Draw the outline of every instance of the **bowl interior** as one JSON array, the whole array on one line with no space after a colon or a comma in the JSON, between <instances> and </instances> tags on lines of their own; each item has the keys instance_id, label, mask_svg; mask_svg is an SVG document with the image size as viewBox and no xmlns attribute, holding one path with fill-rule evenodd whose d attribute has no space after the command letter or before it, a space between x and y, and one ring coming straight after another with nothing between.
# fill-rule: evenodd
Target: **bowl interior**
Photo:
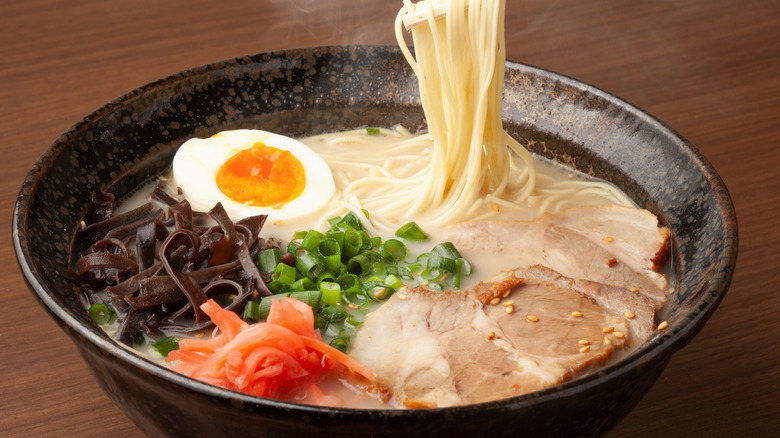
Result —
<instances>
[{"instance_id":1,"label":"bowl interior","mask_svg":"<svg viewBox=\"0 0 780 438\"><path fill-rule=\"evenodd\" d=\"M384 126L400 124L413 131L424 128L424 115L420 107L416 80L397 48L351 46L294 50L255 55L199 67L144 86L102 107L57 139L31 171L22 188L15 212L14 239L20 265L30 286L57 320L87 342L154 372L170 375L118 348L92 323L69 283L58 275L56 270L69 265L74 232L85 215L91 194L100 188L121 197L167 169L178 145L188 138L208 136L224 129L256 128L296 137L364 126ZM545 70L511 62L507 65L504 104L505 129L533 152L618 185L641 206L654 212L673 233L674 267L678 276L672 301L664 317L671 327L653 338L626 360L609 368L616 370L651 357L668 355L685 345L698 331L726 293L736 258L736 218L724 184L703 157L679 135L646 113L599 89ZM609 378L609 370L548 390L546 394L562 393L584 382ZM521 396L520 401L539 397Z\"/></svg>"}]
</instances>

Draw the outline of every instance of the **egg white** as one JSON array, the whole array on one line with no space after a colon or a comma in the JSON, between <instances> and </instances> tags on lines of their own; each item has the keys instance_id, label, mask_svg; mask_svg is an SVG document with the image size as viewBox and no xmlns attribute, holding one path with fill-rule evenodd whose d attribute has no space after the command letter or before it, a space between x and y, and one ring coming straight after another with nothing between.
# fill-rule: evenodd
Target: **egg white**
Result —
<instances>
[{"instance_id":1,"label":"egg white","mask_svg":"<svg viewBox=\"0 0 780 438\"><path fill-rule=\"evenodd\" d=\"M236 221L246 217L261 214L268 214L269 221L290 220L314 214L328 204L335 191L335 184L329 167L323 159L304 144L291 138L260 130L243 129L220 132L211 137L203 139L193 138L181 145L175 155L172 168L174 183L181 188L194 210L209 211L217 202L221 202L231 219ZM277 208L252 206L231 200L217 187L216 176L221 166L231 157L241 151L252 147L260 141L267 146L288 151L296 157L304 168L306 183L303 191L297 198Z\"/></svg>"}]
</instances>

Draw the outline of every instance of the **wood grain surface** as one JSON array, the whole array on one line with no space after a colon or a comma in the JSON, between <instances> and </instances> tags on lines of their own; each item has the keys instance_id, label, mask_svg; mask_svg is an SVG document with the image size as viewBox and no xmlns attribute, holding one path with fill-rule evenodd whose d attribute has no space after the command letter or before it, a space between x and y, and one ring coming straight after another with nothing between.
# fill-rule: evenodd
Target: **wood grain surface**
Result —
<instances>
[{"instance_id":1,"label":"wood grain surface","mask_svg":"<svg viewBox=\"0 0 780 438\"><path fill-rule=\"evenodd\" d=\"M674 357L660 379L632 413L609 434L614 437L677 436L771 436L780 428L780 274L780 186L779 181L780 149L780 2L773 0L507 0L507 57L562 73L610 91L657 116L692 142L716 168L731 191L738 215L740 238L739 260L728 296L700 334ZM286 48L348 43L395 44L392 25L401 0L255 0L251 1L159 0L3 0L0 4L0 242L0 436L139 436L143 435L101 392L68 338L54 324L24 285L11 245L11 216L17 193L28 170L55 138L88 113L135 87L191 67L238 56Z\"/></svg>"}]
</instances>

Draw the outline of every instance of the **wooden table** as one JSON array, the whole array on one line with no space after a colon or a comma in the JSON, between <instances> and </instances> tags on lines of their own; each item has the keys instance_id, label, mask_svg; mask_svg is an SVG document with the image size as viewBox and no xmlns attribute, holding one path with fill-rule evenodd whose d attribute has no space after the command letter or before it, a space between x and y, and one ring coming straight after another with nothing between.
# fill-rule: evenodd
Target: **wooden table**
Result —
<instances>
[{"instance_id":1,"label":"wooden table","mask_svg":"<svg viewBox=\"0 0 780 438\"><path fill-rule=\"evenodd\" d=\"M733 197L739 218L740 258L728 296L697 338L676 355L660 379L632 413L612 431L611 436L768 436L780 426L780 274L780 187L778 180L780 149L780 2L767 0L508 0L506 23L509 58L550 69L586 81L622 97L664 120L699 148L721 174ZM348 43L395 44L392 25L401 0L263 0L218 2L211 0L124 0L102 1L3 0L0 4L0 215L3 247L0 271L0 436L141 436L141 432L102 394L72 345L26 289L12 252L10 219L17 192L29 168L55 138L87 113L133 88L187 68L236 56L286 48Z\"/></svg>"}]
</instances>

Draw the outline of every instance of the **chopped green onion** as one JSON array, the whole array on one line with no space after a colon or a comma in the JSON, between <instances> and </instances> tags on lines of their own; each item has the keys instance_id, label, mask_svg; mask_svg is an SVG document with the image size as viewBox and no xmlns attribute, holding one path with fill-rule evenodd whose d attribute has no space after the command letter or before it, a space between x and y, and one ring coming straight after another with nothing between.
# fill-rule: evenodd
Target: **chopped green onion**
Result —
<instances>
[{"instance_id":1,"label":"chopped green onion","mask_svg":"<svg viewBox=\"0 0 780 438\"><path fill-rule=\"evenodd\" d=\"M343 291L360 291L360 282L357 276L349 273L345 273L338 277L337 282L340 286Z\"/></svg>"},{"instance_id":2,"label":"chopped green onion","mask_svg":"<svg viewBox=\"0 0 780 438\"><path fill-rule=\"evenodd\" d=\"M451 242L445 242L435 246L432 251L444 257L452 259L458 259L462 257L460 254Z\"/></svg>"},{"instance_id":3,"label":"chopped green onion","mask_svg":"<svg viewBox=\"0 0 780 438\"><path fill-rule=\"evenodd\" d=\"M308 253L296 258L296 267L303 275L313 280L315 280L321 273L325 271L325 267L318 257Z\"/></svg>"},{"instance_id":4,"label":"chopped green onion","mask_svg":"<svg viewBox=\"0 0 780 438\"><path fill-rule=\"evenodd\" d=\"M443 285L440 282L436 281L432 281L431 283L430 281L426 287L431 290L438 292L442 292L444 289Z\"/></svg>"},{"instance_id":5,"label":"chopped green onion","mask_svg":"<svg viewBox=\"0 0 780 438\"><path fill-rule=\"evenodd\" d=\"M258 257L258 261L259 269L264 272L273 272L277 266L281 261L281 251L277 248L272 248L263 251L259 253Z\"/></svg>"},{"instance_id":6,"label":"chopped green onion","mask_svg":"<svg viewBox=\"0 0 780 438\"><path fill-rule=\"evenodd\" d=\"M257 322L261 320L259 313L259 303L252 301L248 301L245 307L244 312L243 319L252 322Z\"/></svg>"},{"instance_id":7,"label":"chopped green onion","mask_svg":"<svg viewBox=\"0 0 780 438\"><path fill-rule=\"evenodd\" d=\"M429 269L440 268L449 272L454 273L458 268L458 266L455 259L453 259L436 254L431 254L431 258L428 258L426 267Z\"/></svg>"},{"instance_id":8,"label":"chopped green onion","mask_svg":"<svg viewBox=\"0 0 780 438\"><path fill-rule=\"evenodd\" d=\"M366 127L366 131L368 135L379 135L381 132L382 131L378 128L372 127Z\"/></svg>"},{"instance_id":9,"label":"chopped green onion","mask_svg":"<svg viewBox=\"0 0 780 438\"><path fill-rule=\"evenodd\" d=\"M462 267L463 275L468 276L472 274L473 268L469 261L465 258L461 258L457 260L460 260L462 263Z\"/></svg>"},{"instance_id":10,"label":"chopped green onion","mask_svg":"<svg viewBox=\"0 0 780 438\"><path fill-rule=\"evenodd\" d=\"M301 243L294 240L291 240L288 244L287 249L288 253L295 255L301 247Z\"/></svg>"},{"instance_id":11,"label":"chopped green onion","mask_svg":"<svg viewBox=\"0 0 780 438\"><path fill-rule=\"evenodd\" d=\"M336 278L338 278L332 273L328 272L324 272L316 279L316 283L317 289L321 283L324 282L336 282Z\"/></svg>"},{"instance_id":12,"label":"chopped green onion","mask_svg":"<svg viewBox=\"0 0 780 438\"><path fill-rule=\"evenodd\" d=\"M431 269L426 269L421 272L420 276L426 281L431 281L438 280L445 272L437 268L433 268Z\"/></svg>"},{"instance_id":13,"label":"chopped green onion","mask_svg":"<svg viewBox=\"0 0 780 438\"><path fill-rule=\"evenodd\" d=\"M395 292L394 288L387 285L385 281L367 281L364 286L365 295L370 299L377 302L386 300Z\"/></svg>"},{"instance_id":14,"label":"chopped green onion","mask_svg":"<svg viewBox=\"0 0 780 438\"><path fill-rule=\"evenodd\" d=\"M342 337L337 337L339 338L334 338L330 343L331 346L345 353L349 345L349 343L347 339Z\"/></svg>"},{"instance_id":15,"label":"chopped green onion","mask_svg":"<svg viewBox=\"0 0 780 438\"><path fill-rule=\"evenodd\" d=\"M291 287L289 284L276 280L275 280L268 283L267 284L268 289L274 294L287 292L291 291Z\"/></svg>"},{"instance_id":16,"label":"chopped green onion","mask_svg":"<svg viewBox=\"0 0 780 438\"><path fill-rule=\"evenodd\" d=\"M324 330L328 328L329 322L328 318L324 315L320 313L314 313L314 327L317 329Z\"/></svg>"},{"instance_id":17,"label":"chopped green onion","mask_svg":"<svg viewBox=\"0 0 780 438\"><path fill-rule=\"evenodd\" d=\"M387 274L386 271L385 265L383 262L379 261L375 261L371 263L371 273L377 275L383 275L383 276Z\"/></svg>"},{"instance_id":18,"label":"chopped green onion","mask_svg":"<svg viewBox=\"0 0 780 438\"><path fill-rule=\"evenodd\" d=\"M345 232L333 229L331 229L325 233L327 240L333 240L337 242L339 249L340 253L344 247L345 236Z\"/></svg>"},{"instance_id":19,"label":"chopped green onion","mask_svg":"<svg viewBox=\"0 0 780 438\"><path fill-rule=\"evenodd\" d=\"M391 274L392 275L388 275L385 279L384 282L387 286L391 287L396 290L404 286L403 282L396 276Z\"/></svg>"},{"instance_id":20,"label":"chopped green onion","mask_svg":"<svg viewBox=\"0 0 780 438\"><path fill-rule=\"evenodd\" d=\"M406 240L413 241L423 241L429 238L415 222L411 222L406 224L401 227L395 232L395 236L399 237Z\"/></svg>"},{"instance_id":21,"label":"chopped green onion","mask_svg":"<svg viewBox=\"0 0 780 438\"><path fill-rule=\"evenodd\" d=\"M371 238L366 231L362 230L359 230L358 233L359 233L361 238L362 244L360 249L363 250L372 250L373 248L373 242Z\"/></svg>"},{"instance_id":22,"label":"chopped green onion","mask_svg":"<svg viewBox=\"0 0 780 438\"><path fill-rule=\"evenodd\" d=\"M334 282L324 281L320 283L319 289L322 294L321 302L325 304L330 305L336 305L341 302L341 288L339 284Z\"/></svg>"},{"instance_id":23,"label":"chopped green onion","mask_svg":"<svg viewBox=\"0 0 780 438\"><path fill-rule=\"evenodd\" d=\"M362 225L359 219L353 212L349 212L339 221L338 225L347 225L357 230L363 230Z\"/></svg>"},{"instance_id":24,"label":"chopped green onion","mask_svg":"<svg viewBox=\"0 0 780 438\"><path fill-rule=\"evenodd\" d=\"M88 312L90 316L97 324L102 325L111 323L114 319L116 314L113 308L104 304L100 303L96 303L89 306Z\"/></svg>"},{"instance_id":25,"label":"chopped green onion","mask_svg":"<svg viewBox=\"0 0 780 438\"><path fill-rule=\"evenodd\" d=\"M407 250L405 245L401 241L394 239L389 239L380 245L380 252L382 256L386 261L391 262L395 262L401 260L405 258L407 254Z\"/></svg>"},{"instance_id":26,"label":"chopped green onion","mask_svg":"<svg viewBox=\"0 0 780 438\"><path fill-rule=\"evenodd\" d=\"M284 263L277 263L275 270L274 268L272 279L280 282L284 284L290 285L296 281L297 277L297 272L295 268Z\"/></svg>"},{"instance_id":27,"label":"chopped green onion","mask_svg":"<svg viewBox=\"0 0 780 438\"><path fill-rule=\"evenodd\" d=\"M167 337L159 341L152 343L151 346L159 353L166 358L169 352L179 349L179 340L174 337Z\"/></svg>"},{"instance_id":28,"label":"chopped green onion","mask_svg":"<svg viewBox=\"0 0 780 438\"><path fill-rule=\"evenodd\" d=\"M360 277L366 275L370 273L371 266L371 262L365 254L359 254L349 260L347 264L347 272L354 274Z\"/></svg>"},{"instance_id":29,"label":"chopped green onion","mask_svg":"<svg viewBox=\"0 0 780 438\"><path fill-rule=\"evenodd\" d=\"M461 258L456 260L457 269L454 272L453 281L453 285L455 289L459 289L460 287L461 273L463 266L464 262L464 258Z\"/></svg>"},{"instance_id":30,"label":"chopped green onion","mask_svg":"<svg viewBox=\"0 0 780 438\"><path fill-rule=\"evenodd\" d=\"M342 247L342 260L348 260L357 255L361 248L363 243L360 234L357 229L350 228L345 231L344 238L344 243Z\"/></svg>"},{"instance_id":31,"label":"chopped green onion","mask_svg":"<svg viewBox=\"0 0 780 438\"><path fill-rule=\"evenodd\" d=\"M309 290L313 290L317 288L315 282L308 278L307 276L296 281L290 286L290 291L297 292Z\"/></svg>"},{"instance_id":32,"label":"chopped green onion","mask_svg":"<svg viewBox=\"0 0 780 438\"><path fill-rule=\"evenodd\" d=\"M361 306L366 303L368 299L365 294L361 289L352 289L348 290L344 290L342 294L342 298L349 304L353 304L359 306Z\"/></svg>"},{"instance_id":33,"label":"chopped green onion","mask_svg":"<svg viewBox=\"0 0 780 438\"><path fill-rule=\"evenodd\" d=\"M322 257L326 270L330 272L336 272L340 269L342 264L341 259L341 249L338 243L335 239L324 239L319 243L317 253Z\"/></svg>"},{"instance_id":34,"label":"chopped green onion","mask_svg":"<svg viewBox=\"0 0 780 438\"><path fill-rule=\"evenodd\" d=\"M327 317L330 322L340 322L344 320L348 316L347 312L343 310L340 306L332 305L327 305L322 308L321 313Z\"/></svg>"},{"instance_id":35,"label":"chopped green onion","mask_svg":"<svg viewBox=\"0 0 780 438\"><path fill-rule=\"evenodd\" d=\"M317 253L318 247L320 243L325 239L325 235L315 230L310 230L303 239L301 245L305 249L310 252Z\"/></svg>"}]
</instances>

